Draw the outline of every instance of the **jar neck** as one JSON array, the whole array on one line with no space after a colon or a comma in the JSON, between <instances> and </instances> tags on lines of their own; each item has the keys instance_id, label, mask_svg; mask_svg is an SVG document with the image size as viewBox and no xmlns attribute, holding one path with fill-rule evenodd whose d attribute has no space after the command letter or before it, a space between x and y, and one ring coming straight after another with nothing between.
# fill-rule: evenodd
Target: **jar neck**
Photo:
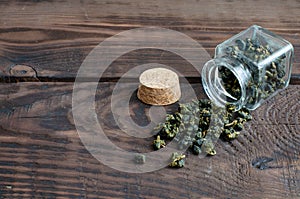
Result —
<instances>
[{"instance_id":1,"label":"jar neck","mask_svg":"<svg viewBox=\"0 0 300 199\"><path fill-rule=\"evenodd\" d=\"M216 58L209 61L205 64L202 70L202 81L204 89L209 98L218 106L223 107L227 105L227 104L231 104L235 106L237 110L241 109L247 102L248 97L247 96L247 86L251 77L249 70L238 60L231 57L225 57ZM231 73L230 79L231 84L225 83L222 77L222 71L224 68ZM229 90L235 85L230 85L237 80L236 85L239 87L239 93L238 97L233 95Z\"/></svg>"}]
</instances>

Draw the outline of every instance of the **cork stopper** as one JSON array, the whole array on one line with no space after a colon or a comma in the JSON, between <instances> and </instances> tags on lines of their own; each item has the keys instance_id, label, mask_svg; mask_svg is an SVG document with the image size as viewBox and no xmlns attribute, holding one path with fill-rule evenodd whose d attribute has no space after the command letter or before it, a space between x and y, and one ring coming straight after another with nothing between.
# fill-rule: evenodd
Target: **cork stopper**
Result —
<instances>
[{"instance_id":1,"label":"cork stopper","mask_svg":"<svg viewBox=\"0 0 300 199\"><path fill-rule=\"evenodd\" d=\"M181 93L180 88L179 79L176 73L168 69L162 68L155 68L144 71L139 78L140 83L137 95L139 99L143 102L147 104L154 105L168 105L174 103L180 99Z\"/></svg>"}]
</instances>

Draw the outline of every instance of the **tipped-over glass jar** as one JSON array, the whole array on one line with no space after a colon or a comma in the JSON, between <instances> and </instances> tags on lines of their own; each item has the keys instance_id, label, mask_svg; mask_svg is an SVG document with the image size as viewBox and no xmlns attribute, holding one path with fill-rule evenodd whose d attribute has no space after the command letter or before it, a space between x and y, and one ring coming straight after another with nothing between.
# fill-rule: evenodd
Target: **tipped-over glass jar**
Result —
<instances>
[{"instance_id":1,"label":"tipped-over glass jar","mask_svg":"<svg viewBox=\"0 0 300 199\"><path fill-rule=\"evenodd\" d=\"M215 58L206 63L202 71L202 81L205 91L209 97L216 105L223 106L230 104L234 105L237 111L243 107L253 110L260 106L265 100L277 94L281 90L288 86L291 74L293 52L293 48L292 44L271 32L255 25L242 32L234 36L217 46L215 52Z\"/></svg>"}]
</instances>

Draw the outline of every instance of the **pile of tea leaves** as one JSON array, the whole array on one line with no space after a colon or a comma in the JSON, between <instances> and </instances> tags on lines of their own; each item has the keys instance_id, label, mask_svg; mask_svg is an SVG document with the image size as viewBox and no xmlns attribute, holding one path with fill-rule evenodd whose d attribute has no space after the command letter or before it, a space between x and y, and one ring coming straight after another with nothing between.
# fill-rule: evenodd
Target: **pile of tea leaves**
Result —
<instances>
[{"instance_id":1,"label":"pile of tea leaves","mask_svg":"<svg viewBox=\"0 0 300 199\"><path fill-rule=\"evenodd\" d=\"M243 129L244 123L252 119L249 110L244 108L237 111L233 105L227 105L226 108L221 108L214 105L208 99L203 99L199 100L195 100L191 102L179 105L178 111L166 115L165 122L161 123L154 129L156 133L153 143L154 150L158 150L166 146L170 141L175 141L179 150L187 149L191 150L193 154L198 155L203 152L209 155L215 155L216 151L214 147L214 143L212 138L218 139L219 137L225 140L229 141L237 137ZM170 166L180 168L184 166L186 156L175 151L171 156L169 167Z\"/></svg>"}]
</instances>

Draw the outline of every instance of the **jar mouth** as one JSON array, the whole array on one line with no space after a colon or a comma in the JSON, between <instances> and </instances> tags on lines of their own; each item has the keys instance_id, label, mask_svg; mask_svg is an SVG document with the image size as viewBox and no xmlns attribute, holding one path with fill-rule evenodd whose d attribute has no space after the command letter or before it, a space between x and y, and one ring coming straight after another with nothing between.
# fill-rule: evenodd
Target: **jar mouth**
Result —
<instances>
[{"instance_id":1,"label":"jar mouth","mask_svg":"<svg viewBox=\"0 0 300 199\"><path fill-rule=\"evenodd\" d=\"M235 62L230 59L222 57L224 58L213 59L207 62L203 68L202 73L202 83L205 91L208 96L217 106L224 107L229 104L234 105L238 111L240 109L246 104L246 82L249 76L245 72L245 68L239 62Z\"/></svg>"}]
</instances>

